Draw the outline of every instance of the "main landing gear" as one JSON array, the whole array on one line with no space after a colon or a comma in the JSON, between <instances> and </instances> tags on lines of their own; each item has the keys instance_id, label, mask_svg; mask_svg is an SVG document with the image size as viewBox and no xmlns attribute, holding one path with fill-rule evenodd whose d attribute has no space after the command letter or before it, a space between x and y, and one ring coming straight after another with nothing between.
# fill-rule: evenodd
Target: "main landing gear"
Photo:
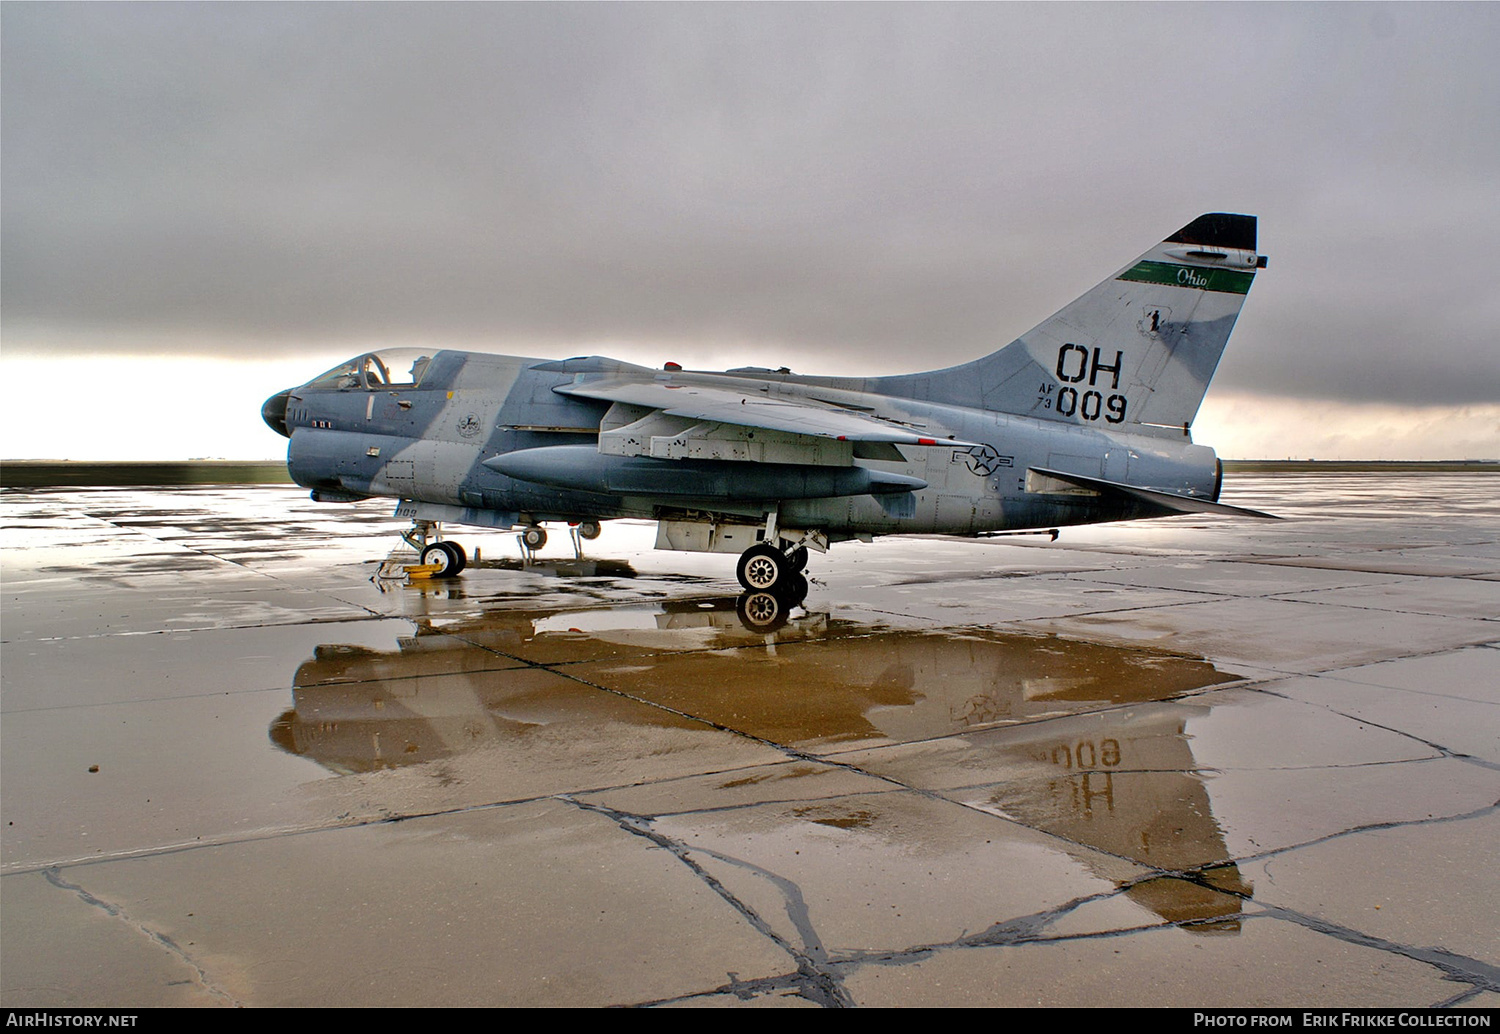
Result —
<instances>
[{"instance_id":1,"label":"main landing gear","mask_svg":"<svg viewBox=\"0 0 1500 1034\"><path fill-rule=\"evenodd\" d=\"M737 565L737 578L748 593L771 593L785 601L801 601L807 594L808 584L803 572L808 560L808 548L801 543L783 538L778 534L778 513L774 509L766 513L766 525L760 542L747 548L741 555Z\"/></svg>"},{"instance_id":2,"label":"main landing gear","mask_svg":"<svg viewBox=\"0 0 1500 1034\"><path fill-rule=\"evenodd\" d=\"M807 581L803 574L808 558L807 547L799 545L787 553L766 543L760 543L749 548L742 553L737 565L737 577L742 586L749 592L768 592L787 599L803 599L807 592Z\"/></svg>"},{"instance_id":3,"label":"main landing gear","mask_svg":"<svg viewBox=\"0 0 1500 1034\"><path fill-rule=\"evenodd\" d=\"M746 591L737 600L737 611L742 624L751 631L772 632L786 624L792 610L802 604L810 588L804 572L808 559L808 548L800 544L788 549L777 548L769 543L774 542L791 545L775 536L775 524L768 522L768 541L751 546L741 556L737 565L738 579Z\"/></svg>"}]
</instances>

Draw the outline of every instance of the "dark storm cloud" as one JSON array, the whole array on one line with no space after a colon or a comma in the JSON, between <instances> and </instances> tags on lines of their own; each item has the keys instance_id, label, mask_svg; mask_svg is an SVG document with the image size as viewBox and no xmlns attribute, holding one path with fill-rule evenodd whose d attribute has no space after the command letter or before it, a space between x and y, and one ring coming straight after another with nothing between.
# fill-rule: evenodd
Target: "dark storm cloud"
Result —
<instances>
[{"instance_id":1,"label":"dark storm cloud","mask_svg":"<svg viewBox=\"0 0 1500 1034\"><path fill-rule=\"evenodd\" d=\"M1200 211L1257 211L1270 261L1217 383L1273 393L1407 402L1490 401L1500 396L1496 296L1489 261L1500 226L1493 171L1500 166L1500 87L1489 58L1500 39L1500 9L1490 5L1336 6L12 4L3 6L3 301L7 348L159 335L164 349L207 340L288 353L319 341L416 339L565 355L601 341L765 348L768 361L885 371L959 361L1001 345Z\"/></svg>"}]
</instances>

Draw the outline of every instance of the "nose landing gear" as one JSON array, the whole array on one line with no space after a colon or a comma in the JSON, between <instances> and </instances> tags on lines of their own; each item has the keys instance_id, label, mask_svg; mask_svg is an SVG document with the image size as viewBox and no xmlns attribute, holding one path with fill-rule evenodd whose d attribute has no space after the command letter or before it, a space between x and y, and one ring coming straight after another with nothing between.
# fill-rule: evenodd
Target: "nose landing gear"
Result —
<instances>
[{"instance_id":1,"label":"nose landing gear","mask_svg":"<svg viewBox=\"0 0 1500 1034\"><path fill-rule=\"evenodd\" d=\"M456 542L446 540L431 543L421 550L420 562L425 565L435 564L440 565L439 571L434 572L433 577L444 578L455 577L466 568L468 561L467 553L463 546Z\"/></svg>"},{"instance_id":2,"label":"nose landing gear","mask_svg":"<svg viewBox=\"0 0 1500 1034\"><path fill-rule=\"evenodd\" d=\"M414 519L411 528L400 534L406 544L418 553L420 563L426 565L438 565L439 569L432 574L436 578L453 578L468 566L468 553L462 545L454 541L436 539L441 527L438 521Z\"/></svg>"}]
</instances>

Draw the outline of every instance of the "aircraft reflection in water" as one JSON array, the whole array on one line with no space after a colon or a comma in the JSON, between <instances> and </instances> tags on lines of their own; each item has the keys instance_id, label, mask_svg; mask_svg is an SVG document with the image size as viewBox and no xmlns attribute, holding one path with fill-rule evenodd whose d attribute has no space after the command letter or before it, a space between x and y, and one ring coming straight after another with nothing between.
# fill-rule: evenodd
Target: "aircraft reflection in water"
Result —
<instances>
[{"instance_id":1,"label":"aircraft reflection in water","mask_svg":"<svg viewBox=\"0 0 1500 1034\"><path fill-rule=\"evenodd\" d=\"M546 543L545 522L570 522L582 538L596 537L603 518L644 518L658 521L657 548L739 555L737 574L743 587L793 597L805 594L808 551L878 535L931 533L969 535L1191 513L1264 514L1218 503L1223 469L1212 449L1192 442L1190 429L1263 257L1258 253L1256 217L1214 212L1190 222L1023 336L986 356L950 368L895 376L823 377L755 367L722 372L689 371L671 362L660 371L597 356L556 361L445 350L392 350L361 355L265 401L261 416L288 439L288 472L319 501L346 502L373 497L397 498L396 515L413 521L405 538L443 578L463 571L468 551L441 535L440 522L518 529L530 550Z\"/></svg>"},{"instance_id":2,"label":"aircraft reflection in water","mask_svg":"<svg viewBox=\"0 0 1500 1034\"><path fill-rule=\"evenodd\" d=\"M1209 713L1205 705L1162 698L1236 678L1202 661L1136 649L982 630L931 632L875 628L808 612L771 635L742 621L743 600L722 598L651 605L546 612L496 611L443 627L420 627L393 651L325 644L295 672L294 705L271 726L275 744L342 774L430 763L497 746L520 750L533 735L573 744L582 757L606 736L608 751L629 751L643 725L682 730L707 729L694 719L802 749L890 744L963 733L964 767L975 783L948 793L965 803L1108 853L1166 870L1199 873L1195 880L1164 876L1129 888L1129 897L1170 921L1209 921L1239 912L1238 897L1251 892L1232 865L1185 731L1186 722ZM1236 930L1230 920L1198 929ZM588 683L564 676L582 671Z\"/></svg>"}]
</instances>

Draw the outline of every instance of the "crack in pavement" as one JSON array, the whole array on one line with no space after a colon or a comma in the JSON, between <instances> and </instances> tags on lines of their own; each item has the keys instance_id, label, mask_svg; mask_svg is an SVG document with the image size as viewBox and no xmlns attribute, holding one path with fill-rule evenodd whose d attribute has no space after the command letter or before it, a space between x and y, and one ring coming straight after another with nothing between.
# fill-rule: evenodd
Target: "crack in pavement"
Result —
<instances>
[{"instance_id":1,"label":"crack in pavement","mask_svg":"<svg viewBox=\"0 0 1500 1034\"><path fill-rule=\"evenodd\" d=\"M1246 916L1247 919L1276 918L1291 922L1348 944L1370 948L1406 957L1432 966L1444 972L1446 979L1471 985L1474 992L1484 991L1500 993L1500 967L1436 947L1418 947L1402 944L1285 907L1256 902L1264 912L1263 916Z\"/></svg>"},{"instance_id":2,"label":"crack in pavement","mask_svg":"<svg viewBox=\"0 0 1500 1034\"><path fill-rule=\"evenodd\" d=\"M829 962L829 968L845 975L864 965L897 966L922 961L941 951L1048 944L1115 938L1170 927L1184 928L1231 919L1243 922L1279 919L1345 943L1405 957L1441 970L1446 980L1468 985L1467 989L1429 1006L1433 1008L1450 1008L1484 992L1500 992L1500 967L1438 947L1420 947L1392 941L1289 908L1256 901L1259 912L1217 916L1210 920L1185 920L1053 936L1045 935L1046 927L1085 904L1119 896L1135 885L1167 874L1219 893L1251 902L1252 896L1216 885L1199 872L1153 873L1108 892L1083 896L1042 911L997 922L985 931L943 942L875 953L855 952Z\"/></svg>"},{"instance_id":3,"label":"crack in pavement","mask_svg":"<svg viewBox=\"0 0 1500 1034\"><path fill-rule=\"evenodd\" d=\"M1264 860L1350 836L1373 831L1399 829L1410 827L1436 825L1470 820L1487 816L1500 809L1500 801L1469 812L1450 815L1382 822L1373 822L1351 827L1298 843L1253 854L1245 855L1232 860L1235 864ZM1423 762L1433 759L1416 759Z\"/></svg>"},{"instance_id":4,"label":"crack in pavement","mask_svg":"<svg viewBox=\"0 0 1500 1034\"><path fill-rule=\"evenodd\" d=\"M624 831L648 840L671 853L712 891L743 916L752 927L792 957L797 963L797 974L772 978L775 988L794 987L800 996L826 1008L845 1008L853 1004L837 978L826 966L827 956L811 923L806 903L796 884L761 867L715 852L694 848L652 829L650 818L579 800L567 793L556 797L578 808L610 818ZM782 936L752 907L741 900L691 856L695 851L746 869L769 880L783 893L788 915L805 943L799 948ZM731 974L731 984L721 986L721 990L741 996L761 981L740 982Z\"/></svg>"},{"instance_id":5,"label":"crack in pavement","mask_svg":"<svg viewBox=\"0 0 1500 1034\"><path fill-rule=\"evenodd\" d=\"M42 871L48 883L62 890L74 893L81 901L124 923L129 929L143 937L150 943L166 951L191 969L196 978L195 984L230 1007L241 1008L243 1004L235 999L230 993L213 982L204 968L198 964L184 948L165 935L153 930L133 918L120 906L101 899L79 885L66 881L55 867Z\"/></svg>"},{"instance_id":6,"label":"crack in pavement","mask_svg":"<svg viewBox=\"0 0 1500 1034\"><path fill-rule=\"evenodd\" d=\"M1437 753L1440 757L1459 761L1492 771L1500 771L1500 763L1460 751L1426 739L1406 730L1382 723L1369 718L1343 711L1331 705L1310 701L1273 689L1274 683L1268 686L1254 685L1244 687L1266 695L1296 703L1307 704L1360 724L1385 731L1420 744ZM1363 683L1354 684L1397 693L1408 693L1412 691ZM1392 763L1409 763L1434 759L1394 759ZM1326 677L1338 680L1338 676L1333 673L1325 676L1307 676L1311 678Z\"/></svg>"}]
</instances>

